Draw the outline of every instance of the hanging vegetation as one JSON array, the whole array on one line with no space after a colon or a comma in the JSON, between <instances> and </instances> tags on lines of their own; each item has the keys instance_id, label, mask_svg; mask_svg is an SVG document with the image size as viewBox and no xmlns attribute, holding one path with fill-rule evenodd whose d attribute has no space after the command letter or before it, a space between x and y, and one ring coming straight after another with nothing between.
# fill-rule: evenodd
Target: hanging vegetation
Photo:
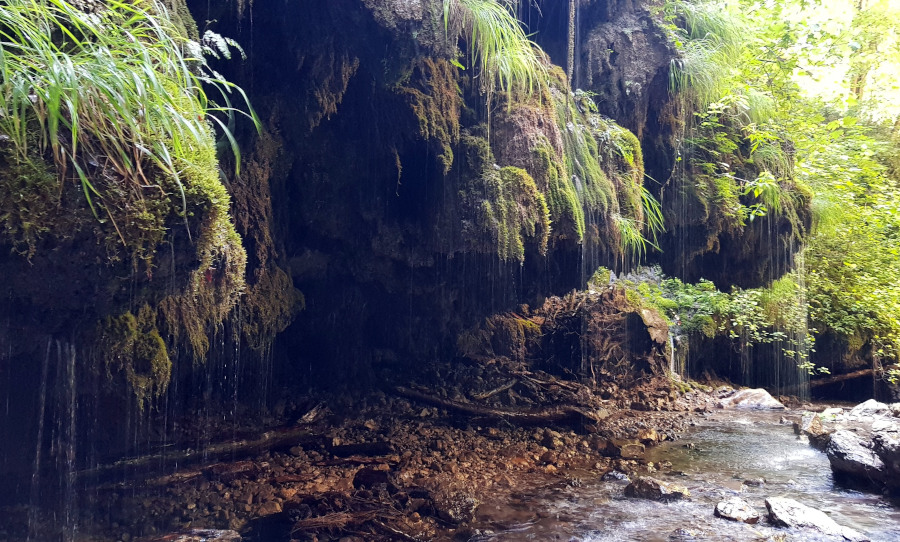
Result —
<instances>
[{"instance_id":1,"label":"hanging vegetation","mask_svg":"<svg viewBox=\"0 0 900 542\"><path fill-rule=\"evenodd\" d=\"M445 30L452 36L462 31L469 46L469 57L473 65L477 66L482 91L490 97L494 91L531 95L545 86L546 69L539 56L539 49L526 35L521 24L510 10L510 6L496 0L443 0Z\"/></svg>"}]
</instances>

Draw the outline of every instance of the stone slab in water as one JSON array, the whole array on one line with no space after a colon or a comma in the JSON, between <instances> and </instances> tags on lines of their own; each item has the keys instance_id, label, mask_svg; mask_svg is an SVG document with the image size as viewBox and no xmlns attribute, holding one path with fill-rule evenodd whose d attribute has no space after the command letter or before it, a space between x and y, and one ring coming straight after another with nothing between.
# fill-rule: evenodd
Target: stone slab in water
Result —
<instances>
[{"instance_id":1,"label":"stone slab in water","mask_svg":"<svg viewBox=\"0 0 900 542\"><path fill-rule=\"evenodd\" d=\"M718 503L715 508L715 514L717 517L750 524L754 524L758 522L760 516L758 512L744 500L738 497L731 497Z\"/></svg>"},{"instance_id":2,"label":"stone slab in water","mask_svg":"<svg viewBox=\"0 0 900 542\"><path fill-rule=\"evenodd\" d=\"M840 525L823 512L814 508L804 505L795 500L781 497L766 498L765 504L769 512L769 520L774 526L813 530L829 536L839 537L852 542L869 542L868 538L854 530Z\"/></svg>"},{"instance_id":3,"label":"stone slab in water","mask_svg":"<svg viewBox=\"0 0 900 542\"><path fill-rule=\"evenodd\" d=\"M242 538L236 531L229 530L195 529L188 531L139 539L135 542L241 542Z\"/></svg>"},{"instance_id":4,"label":"stone slab in water","mask_svg":"<svg viewBox=\"0 0 900 542\"><path fill-rule=\"evenodd\" d=\"M740 390L730 396L725 398L720 401L720 407L725 408L756 409L786 409L784 405L773 397L764 389L759 388L757 389L746 389Z\"/></svg>"},{"instance_id":5,"label":"stone slab in water","mask_svg":"<svg viewBox=\"0 0 900 542\"><path fill-rule=\"evenodd\" d=\"M883 462L873 450L865 446L863 439L853 432L848 430L840 430L832 434L825 451L834 472L851 476L855 479L864 482L883 482L885 475L885 467Z\"/></svg>"},{"instance_id":6,"label":"stone slab in water","mask_svg":"<svg viewBox=\"0 0 900 542\"><path fill-rule=\"evenodd\" d=\"M664 502L687 499L691 497L688 489L679 485L665 482L648 477L638 477L625 488L624 493L627 497L639 498Z\"/></svg>"}]
</instances>

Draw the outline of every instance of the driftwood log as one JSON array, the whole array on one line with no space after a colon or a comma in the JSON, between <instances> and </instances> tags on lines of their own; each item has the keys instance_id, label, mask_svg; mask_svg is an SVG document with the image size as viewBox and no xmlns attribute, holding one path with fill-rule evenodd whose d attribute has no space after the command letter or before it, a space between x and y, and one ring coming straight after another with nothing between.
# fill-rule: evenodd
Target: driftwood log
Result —
<instances>
[{"instance_id":1,"label":"driftwood log","mask_svg":"<svg viewBox=\"0 0 900 542\"><path fill-rule=\"evenodd\" d=\"M601 420L597 415L585 409L571 405L562 405L545 409L527 410L518 410L500 409L471 403L450 400L403 387L396 387L395 392L402 397L443 408L449 411L492 420L503 421L520 425L549 425L556 424L579 425L596 423Z\"/></svg>"},{"instance_id":2,"label":"driftwood log","mask_svg":"<svg viewBox=\"0 0 900 542\"><path fill-rule=\"evenodd\" d=\"M810 380L810 387L814 388L849 380L860 378L873 375L873 370L870 368L849 373L830 376L818 379Z\"/></svg>"},{"instance_id":3,"label":"driftwood log","mask_svg":"<svg viewBox=\"0 0 900 542\"><path fill-rule=\"evenodd\" d=\"M224 459L232 460L249 457L268 451L286 450L299 444L306 446L322 444L323 437L307 426L292 426L264 432L252 438L213 443L203 449L187 449L153 454L120 460L113 463L77 472L78 479L100 481L127 473L132 475L159 471L162 466L180 467L201 463L212 463Z\"/></svg>"}]
</instances>

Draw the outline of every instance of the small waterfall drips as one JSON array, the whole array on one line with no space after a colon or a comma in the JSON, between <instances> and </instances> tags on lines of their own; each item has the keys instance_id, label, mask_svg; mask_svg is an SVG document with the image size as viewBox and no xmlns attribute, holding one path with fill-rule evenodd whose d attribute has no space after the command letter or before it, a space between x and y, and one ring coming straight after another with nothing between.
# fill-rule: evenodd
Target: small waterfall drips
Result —
<instances>
[{"instance_id":1,"label":"small waterfall drips","mask_svg":"<svg viewBox=\"0 0 900 542\"><path fill-rule=\"evenodd\" d=\"M40 506L41 494L41 482L40 477L44 432L44 423L46 408L47 382L48 376L50 355L53 342L52 339L48 339L44 360L42 366L41 379L38 404L37 431L33 469L30 486L30 503L28 517L28 529L27 540L30 541L35 534L38 523L37 512Z\"/></svg>"},{"instance_id":2,"label":"small waterfall drips","mask_svg":"<svg viewBox=\"0 0 900 542\"><path fill-rule=\"evenodd\" d=\"M63 478L63 509L64 527L63 538L65 542L74 541L77 529L77 502L75 488L76 475L77 411L76 348L70 343L57 341L58 358L64 377L62 382L61 399L64 405L60 412L60 419L59 423L62 429L59 434L62 467L60 471Z\"/></svg>"}]
</instances>

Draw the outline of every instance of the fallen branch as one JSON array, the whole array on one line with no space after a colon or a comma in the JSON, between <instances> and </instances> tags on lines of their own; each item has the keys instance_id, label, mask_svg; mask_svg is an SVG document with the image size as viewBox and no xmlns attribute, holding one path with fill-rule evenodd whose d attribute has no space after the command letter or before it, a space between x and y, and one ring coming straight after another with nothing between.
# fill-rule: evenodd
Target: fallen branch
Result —
<instances>
[{"instance_id":1,"label":"fallen branch","mask_svg":"<svg viewBox=\"0 0 900 542\"><path fill-rule=\"evenodd\" d=\"M813 388L827 385L848 380L850 380L873 375L873 369L869 368L845 374L831 376L819 379L810 380L810 387Z\"/></svg>"},{"instance_id":2,"label":"fallen branch","mask_svg":"<svg viewBox=\"0 0 900 542\"><path fill-rule=\"evenodd\" d=\"M485 406L445 399L403 387L398 387L394 389L398 395L453 411L494 420L501 420L522 425L574 424L595 423L599 421L599 417L584 409L569 404L542 410L510 410L493 408Z\"/></svg>"},{"instance_id":3,"label":"fallen branch","mask_svg":"<svg viewBox=\"0 0 900 542\"><path fill-rule=\"evenodd\" d=\"M499 387L480 394L473 394L472 398L476 400L482 401L505 391L509 390L517 384L517 380L513 380L506 383Z\"/></svg>"},{"instance_id":4,"label":"fallen branch","mask_svg":"<svg viewBox=\"0 0 900 542\"><path fill-rule=\"evenodd\" d=\"M365 456L381 456L388 455L394 452L392 444L386 441L375 441L332 446L327 449L336 457Z\"/></svg>"},{"instance_id":5,"label":"fallen branch","mask_svg":"<svg viewBox=\"0 0 900 542\"><path fill-rule=\"evenodd\" d=\"M384 523L378 520L373 520L372 523L381 530L386 532L393 537L394 540L403 540L409 542L422 542L421 540L405 533L399 530L395 529Z\"/></svg>"},{"instance_id":6,"label":"fallen branch","mask_svg":"<svg viewBox=\"0 0 900 542\"><path fill-rule=\"evenodd\" d=\"M342 529L351 524L358 525L374 519L378 514L374 511L364 511L362 512L339 512L327 514L298 521L294 525L292 531L292 535L297 532L321 529Z\"/></svg>"},{"instance_id":7,"label":"fallen branch","mask_svg":"<svg viewBox=\"0 0 900 542\"><path fill-rule=\"evenodd\" d=\"M293 426L265 432L254 438L229 441L211 444L203 449L191 449L160 453L120 460L114 463L80 471L76 475L78 479L100 480L127 472L131 475L161 470L161 467L176 465L180 467L203 462L212 463L222 459L232 460L256 455L269 451L285 450L300 443L306 446L321 443L322 437L315 434L309 427Z\"/></svg>"}]
</instances>

